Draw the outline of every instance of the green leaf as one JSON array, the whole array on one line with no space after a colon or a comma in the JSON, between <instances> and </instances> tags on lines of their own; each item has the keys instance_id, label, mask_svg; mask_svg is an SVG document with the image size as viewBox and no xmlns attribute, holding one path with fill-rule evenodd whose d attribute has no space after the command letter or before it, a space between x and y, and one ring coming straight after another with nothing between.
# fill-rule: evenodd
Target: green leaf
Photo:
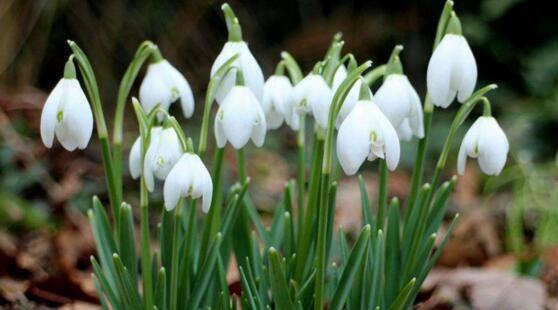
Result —
<instances>
[{"instance_id":1,"label":"green leaf","mask_svg":"<svg viewBox=\"0 0 558 310\"><path fill-rule=\"evenodd\" d=\"M124 296L125 303L127 304L127 308L140 309L143 307L141 301L136 285L133 283L131 278L128 272L124 266L119 256L115 253L113 256L113 260L118 277L117 283L121 296Z\"/></svg>"},{"instance_id":2,"label":"green leaf","mask_svg":"<svg viewBox=\"0 0 558 310\"><path fill-rule=\"evenodd\" d=\"M457 178L454 176L450 182L444 182L434 196L431 209L429 213L427 221L428 225L425 231L426 236L437 232L441 224L447 209L447 205L446 203L452 191L454 190Z\"/></svg>"},{"instance_id":3,"label":"green leaf","mask_svg":"<svg viewBox=\"0 0 558 310\"><path fill-rule=\"evenodd\" d=\"M154 302L155 306L159 309L167 309L167 293L168 293L165 267L161 267L158 273L157 279L155 287Z\"/></svg>"},{"instance_id":4,"label":"green leaf","mask_svg":"<svg viewBox=\"0 0 558 310\"><path fill-rule=\"evenodd\" d=\"M398 290L400 277L399 273L401 268L400 245L400 224L399 201L395 197L391 203L388 216L388 224L386 234L386 266L385 270L386 280L385 296L386 304L391 304L395 298Z\"/></svg>"},{"instance_id":5,"label":"green leaf","mask_svg":"<svg viewBox=\"0 0 558 310\"><path fill-rule=\"evenodd\" d=\"M391 305L389 309L392 310L403 310L405 309L405 305L407 304L412 291L415 286L416 282L416 278L413 278L402 288L392 304Z\"/></svg>"},{"instance_id":6,"label":"green leaf","mask_svg":"<svg viewBox=\"0 0 558 310\"><path fill-rule=\"evenodd\" d=\"M329 305L329 309L342 309L345 302L353 285L353 281L358 270L362 260L366 256L368 249L370 234L370 225L366 225L361 231L360 235L346 263L342 273L341 278Z\"/></svg>"},{"instance_id":7,"label":"green leaf","mask_svg":"<svg viewBox=\"0 0 558 310\"><path fill-rule=\"evenodd\" d=\"M366 190L366 184L362 175L360 173L358 176L359 186L361 198L361 208L362 224L360 225L364 226L372 223L373 219L368 194Z\"/></svg>"},{"instance_id":8,"label":"green leaf","mask_svg":"<svg viewBox=\"0 0 558 310\"><path fill-rule=\"evenodd\" d=\"M268 256L270 269L271 289L272 294L274 301L276 305L276 309L283 310L289 310L294 308L289 292L284 270L281 263L281 260L278 253L274 247L270 247L268 251Z\"/></svg>"},{"instance_id":9,"label":"green leaf","mask_svg":"<svg viewBox=\"0 0 558 310\"><path fill-rule=\"evenodd\" d=\"M385 252L384 239L382 230L378 230L374 253L374 263L373 272L372 289L372 293L370 296L371 303L374 308L378 307L382 308L382 300L384 289L384 268Z\"/></svg>"},{"instance_id":10,"label":"green leaf","mask_svg":"<svg viewBox=\"0 0 558 310\"><path fill-rule=\"evenodd\" d=\"M219 249L221 244L222 238L221 233L218 233L208 251L208 255L202 265L202 266L196 276L193 293L190 303L189 309L197 309L205 292L208 287L214 269L219 255Z\"/></svg>"},{"instance_id":11,"label":"green leaf","mask_svg":"<svg viewBox=\"0 0 558 310\"><path fill-rule=\"evenodd\" d=\"M112 307L116 309L123 309L120 298L119 294L116 293L115 288L113 288L107 279L101 267L95 258L92 256L90 258L94 272L95 276L99 283L101 287L103 292L108 299Z\"/></svg>"},{"instance_id":12,"label":"green leaf","mask_svg":"<svg viewBox=\"0 0 558 310\"><path fill-rule=\"evenodd\" d=\"M243 292L242 296L247 299L248 302L250 306L250 309L261 309L261 307L257 306L256 300L255 299L255 295L257 296L256 292L255 291L255 283L250 283L250 282L246 276L246 275L242 266L239 266L240 273L242 286L243 290L241 291ZM247 267L250 264L246 264Z\"/></svg>"},{"instance_id":13,"label":"green leaf","mask_svg":"<svg viewBox=\"0 0 558 310\"><path fill-rule=\"evenodd\" d=\"M135 237L133 217L130 205L123 202L120 210L120 214L119 218L120 222L119 229L119 236L120 254L125 267L127 268L130 273L133 283L138 283L138 275L137 254L135 244Z\"/></svg>"}]
</instances>

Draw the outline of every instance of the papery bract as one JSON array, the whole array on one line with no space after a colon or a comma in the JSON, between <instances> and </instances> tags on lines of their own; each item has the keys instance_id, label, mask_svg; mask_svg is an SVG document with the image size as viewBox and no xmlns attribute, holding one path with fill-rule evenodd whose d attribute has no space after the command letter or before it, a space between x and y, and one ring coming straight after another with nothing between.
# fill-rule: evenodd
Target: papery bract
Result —
<instances>
[{"instance_id":1,"label":"papery bract","mask_svg":"<svg viewBox=\"0 0 558 310\"><path fill-rule=\"evenodd\" d=\"M147 150L144 158L143 169L144 177L147 189L150 191L154 191L154 176L160 180L164 180L173 166L180 157L183 151L177 134L173 128L162 129L158 134L152 132Z\"/></svg>"},{"instance_id":2,"label":"papery bract","mask_svg":"<svg viewBox=\"0 0 558 310\"><path fill-rule=\"evenodd\" d=\"M428 92L432 99L433 103L437 106L444 108L448 107L457 95L458 101L463 102L470 97L474 90L477 79L477 67L475 59L466 39L462 35L452 34L446 34L436 48L431 57L428 65L427 74L427 84Z\"/></svg>"},{"instance_id":3,"label":"papery bract","mask_svg":"<svg viewBox=\"0 0 558 310\"><path fill-rule=\"evenodd\" d=\"M266 118L258 100L249 88L245 86L234 86L224 99L217 113L215 121L215 133L217 145L222 149L228 140L235 149L239 149L245 146L247 142L251 139L257 147L262 146L264 142L267 129Z\"/></svg>"},{"instance_id":4,"label":"papery bract","mask_svg":"<svg viewBox=\"0 0 558 310\"><path fill-rule=\"evenodd\" d=\"M202 197L202 208L203 212L207 213L211 205L213 185L211 177L206 167L198 155L191 153L184 153L169 172L164 184L164 200L165 208L169 211L173 209L177 206L178 202L181 197L190 197L194 199Z\"/></svg>"},{"instance_id":5,"label":"papery bract","mask_svg":"<svg viewBox=\"0 0 558 310\"><path fill-rule=\"evenodd\" d=\"M465 170L467 156L478 159L479 166L484 173L488 175L499 175L505 165L509 149L509 143L505 134L495 119L490 116L480 116L473 124L465 135L458 154L458 173L462 175Z\"/></svg>"},{"instance_id":6,"label":"papery bract","mask_svg":"<svg viewBox=\"0 0 558 310\"><path fill-rule=\"evenodd\" d=\"M139 93L140 101L146 113L149 113L153 108L159 104L162 109L167 110L174 101L180 99L181 106L185 117L188 118L192 116L194 111L194 99L192 91L189 84L183 75L166 60L161 60L148 66L146 74L141 84ZM164 115L158 115L160 121Z\"/></svg>"},{"instance_id":7,"label":"papery bract","mask_svg":"<svg viewBox=\"0 0 558 310\"><path fill-rule=\"evenodd\" d=\"M337 153L341 166L346 174L351 175L355 174L366 158L372 161L377 158L382 158L386 160L387 167L392 171L397 167L400 156L400 146L398 137L396 132L392 125L375 104L371 101L366 100L357 102L354 108L341 125L337 137Z\"/></svg>"},{"instance_id":8,"label":"papery bract","mask_svg":"<svg viewBox=\"0 0 558 310\"><path fill-rule=\"evenodd\" d=\"M246 42L242 41L236 42L228 42L226 43L214 62L211 69L211 76L228 60L236 54L239 56L231 65L235 67L241 71L243 75L245 84L253 93L258 100L261 100L263 95L264 77L261 69L255 58L250 51ZM235 70L230 70L224 77L216 90L215 97L218 103L221 104L228 93L235 85L236 79L236 75Z\"/></svg>"},{"instance_id":9,"label":"papery bract","mask_svg":"<svg viewBox=\"0 0 558 310\"><path fill-rule=\"evenodd\" d=\"M77 79L73 78L63 78L57 84L48 97L42 110L40 127L41 137L44 144L48 148L52 147L55 135L65 150L72 151L77 148L84 149L88 144L92 135L93 125L93 116L91 108L87 99Z\"/></svg>"},{"instance_id":10,"label":"papery bract","mask_svg":"<svg viewBox=\"0 0 558 310\"><path fill-rule=\"evenodd\" d=\"M406 76L402 74L390 74L375 94L374 101L387 118L388 118L394 127L401 130L411 129L411 133L420 138L424 137L423 113L420 98ZM408 128L401 128L401 126L408 126ZM404 120L406 124L404 125Z\"/></svg>"}]
</instances>

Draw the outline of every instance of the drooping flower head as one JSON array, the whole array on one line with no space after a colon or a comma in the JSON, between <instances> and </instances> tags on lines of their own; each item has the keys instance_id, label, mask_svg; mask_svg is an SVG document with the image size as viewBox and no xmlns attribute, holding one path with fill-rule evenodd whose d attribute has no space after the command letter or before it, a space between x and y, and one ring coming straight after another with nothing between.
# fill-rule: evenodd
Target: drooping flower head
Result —
<instances>
[{"instance_id":1,"label":"drooping flower head","mask_svg":"<svg viewBox=\"0 0 558 310\"><path fill-rule=\"evenodd\" d=\"M243 72L246 87L250 89L258 100L261 100L263 95L264 77L261 69L255 58L248 47L248 45L242 38L242 31L238 20L229 5L225 3L222 7L227 22L227 26L229 33L229 39L215 60L211 68L211 76L213 76L220 67L228 60L235 55L239 56L231 65ZM220 105L228 93L235 85L235 73L231 69L223 78L216 90L215 98Z\"/></svg>"},{"instance_id":2,"label":"drooping flower head","mask_svg":"<svg viewBox=\"0 0 558 310\"><path fill-rule=\"evenodd\" d=\"M363 80L359 78L352 86L347 95L342 105L336 120L336 128L339 128L344 120L349 114L359 100L360 92L362 86ZM335 93L340 85L344 81L347 76L347 70L344 64L339 66L334 75L332 86L333 93ZM372 97L372 92L368 89L369 97Z\"/></svg>"},{"instance_id":3,"label":"drooping flower head","mask_svg":"<svg viewBox=\"0 0 558 310\"><path fill-rule=\"evenodd\" d=\"M409 81L406 75L404 75L402 65L398 55L403 49L402 45L397 45L394 49L386 67L386 75L383 83L376 93L374 101L396 129L401 140L409 140L414 135L419 138L424 138L423 114L421 101L417 93Z\"/></svg>"},{"instance_id":4,"label":"drooping flower head","mask_svg":"<svg viewBox=\"0 0 558 310\"><path fill-rule=\"evenodd\" d=\"M477 65L473 54L465 38L461 33L461 25L455 13L452 13L448 26L448 30L434 51L429 62L427 72L427 84L428 92L433 101L434 105L444 108L448 107L457 95L458 101L462 103L471 96L474 90L477 79Z\"/></svg>"},{"instance_id":5,"label":"drooping flower head","mask_svg":"<svg viewBox=\"0 0 558 310\"><path fill-rule=\"evenodd\" d=\"M157 49L150 64L148 66L146 74L140 86L139 94L140 100L145 112L148 113L158 105L167 112L172 102L180 100L182 110L186 118L190 118L193 114L194 110L194 99L192 91L188 82L184 76L166 60L162 58ZM158 114L159 120L162 120L163 114Z\"/></svg>"},{"instance_id":6,"label":"drooping flower head","mask_svg":"<svg viewBox=\"0 0 558 310\"><path fill-rule=\"evenodd\" d=\"M340 126L337 138L337 153L340 164L346 174L351 175L355 174L366 159L372 161L378 158L385 159L388 169L393 170L397 167L400 156L400 146L398 137L396 132L392 125L379 109L372 101L366 100L362 100L357 102L354 108Z\"/></svg>"},{"instance_id":7,"label":"drooping flower head","mask_svg":"<svg viewBox=\"0 0 558 310\"><path fill-rule=\"evenodd\" d=\"M505 134L497 122L496 119L490 116L481 116L472 125L465 135L458 154L458 173L463 174L465 170L467 156L478 159L479 166L484 173L488 175L499 175L505 165L509 148L509 143Z\"/></svg>"},{"instance_id":8,"label":"drooping flower head","mask_svg":"<svg viewBox=\"0 0 558 310\"><path fill-rule=\"evenodd\" d=\"M208 213L211 203L213 186L211 177L207 169L199 156L193 153L184 153L169 172L164 184L164 189L163 191L165 208L169 211L174 209L181 197L190 197L194 199L202 197L202 211Z\"/></svg>"},{"instance_id":9,"label":"drooping flower head","mask_svg":"<svg viewBox=\"0 0 558 310\"><path fill-rule=\"evenodd\" d=\"M299 127L297 115L305 114L311 112L317 124L323 129L327 128L328 117L333 97L333 93L321 75L315 73L311 73L294 86L292 106L286 111L290 114L287 120L290 126L296 131Z\"/></svg>"},{"instance_id":10,"label":"drooping flower head","mask_svg":"<svg viewBox=\"0 0 558 310\"><path fill-rule=\"evenodd\" d=\"M283 75L271 75L266 82L264 86L264 91L263 98L261 102L267 124L267 129L276 129L280 127L284 121L286 108L291 105L293 88L289 78Z\"/></svg>"},{"instance_id":11,"label":"drooping flower head","mask_svg":"<svg viewBox=\"0 0 558 310\"><path fill-rule=\"evenodd\" d=\"M93 114L87 98L82 89L79 82L76 78L75 67L73 63L73 56L71 56L65 66L64 77L57 84L48 97L42 110L40 127L41 137L44 145L49 148L52 147L55 135L65 150L72 151L77 148L82 149L86 148L91 138L93 127Z\"/></svg>"},{"instance_id":12,"label":"drooping flower head","mask_svg":"<svg viewBox=\"0 0 558 310\"><path fill-rule=\"evenodd\" d=\"M163 129L155 127L151 130L149 145L146 152L143 164L143 173L147 189L150 191L154 191L154 177L160 180L165 180L169 172L180 157L183 152L177 133L173 128L167 128Z\"/></svg>"},{"instance_id":13,"label":"drooping flower head","mask_svg":"<svg viewBox=\"0 0 558 310\"><path fill-rule=\"evenodd\" d=\"M217 113L214 127L217 144L219 148L223 148L228 140L235 149L242 149L251 138L256 146L262 146L264 142L267 129L266 118L258 100L249 87L245 86L240 83L232 88L224 99Z\"/></svg>"}]
</instances>

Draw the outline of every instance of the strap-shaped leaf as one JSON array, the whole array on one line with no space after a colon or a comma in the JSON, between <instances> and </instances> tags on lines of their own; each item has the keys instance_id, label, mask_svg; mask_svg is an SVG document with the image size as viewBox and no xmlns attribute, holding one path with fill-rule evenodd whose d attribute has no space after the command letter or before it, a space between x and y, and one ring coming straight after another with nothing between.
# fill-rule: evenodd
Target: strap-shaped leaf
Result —
<instances>
[{"instance_id":1,"label":"strap-shaped leaf","mask_svg":"<svg viewBox=\"0 0 558 310\"><path fill-rule=\"evenodd\" d=\"M362 260L366 256L368 249L370 234L370 225L366 225L361 231L360 235L351 252L348 259L345 263L345 267L342 273L341 278L330 303L329 309L342 309L345 302L353 285L353 281L358 270Z\"/></svg>"},{"instance_id":2,"label":"strap-shaped leaf","mask_svg":"<svg viewBox=\"0 0 558 310\"><path fill-rule=\"evenodd\" d=\"M130 273L133 283L138 283L138 275L137 254L135 244L135 237L133 217L130 205L125 203L123 203L120 209L120 214L119 218L120 222L119 229L119 252L124 265Z\"/></svg>"},{"instance_id":3,"label":"strap-shaped leaf","mask_svg":"<svg viewBox=\"0 0 558 310\"><path fill-rule=\"evenodd\" d=\"M277 309L282 310L289 310L294 308L289 292L284 269L282 266L281 260L279 254L275 248L271 247L268 251L268 257L270 269L271 289L273 298Z\"/></svg>"},{"instance_id":4,"label":"strap-shaped leaf","mask_svg":"<svg viewBox=\"0 0 558 310\"><path fill-rule=\"evenodd\" d=\"M104 294L108 299L111 305L115 309L123 309L120 298L119 294L113 288L107 279L101 267L95 258L92 255L90 259L94 272L96 280L97 279Z\"/></svg>"},{"instance_id":5,"label":"strap-shaped leaf","mask_svg":"<svg viewBox=\"0 0 558 310\"><path fill-rule=\"evenodd\" d=\"M388 224L386 230L386 264L385 273L386 277L385 300L386 304L390 305L398 293L399 285L401 264L400 249L400 223L399 202L395 197L391 202L388 217Z\"/></svg>"},{"instance_id":6,"label":"strap-shaped leaf","mask_svg":"<svg viewBox=\"0 0 558 310\"><path fill-rule=\"evenodd\" d=\"M161 267L156 278L157 279L155 287L154 298L154 302L155 306L159 309L167 309L167 301L168 295L166 275L165 267Z\"/></svg>"},{"instance_id":7,"label":"strap-shaped leaf","mask_svg":"<svg viewBox=\"0 0 558 310\"><path fill-rule=\"evenodd\" d=\"M392 304L391 305L389 309L392 310L401 310L405 309L405 305L406 305L411 295L412 291L415 286L416 282L416 278L413 278L402 288Z\"/></svg>"},{"instance_id":8,"label":"strap-shaped leaf","mask_svg":"<svg viewBox=\"0 0 558 310\"><path fill-rule=\"evenodd\" d=\"M190 303L189 309L197 309L200 303L203 296L207 289L217 261L219 254L219 249L221 244L222 238L221 233L218 233L209 249L208 254L199 271L196 276L196 280L194 282L194 287L197 289L194 289Z\"/></svg>"}]
</instances>

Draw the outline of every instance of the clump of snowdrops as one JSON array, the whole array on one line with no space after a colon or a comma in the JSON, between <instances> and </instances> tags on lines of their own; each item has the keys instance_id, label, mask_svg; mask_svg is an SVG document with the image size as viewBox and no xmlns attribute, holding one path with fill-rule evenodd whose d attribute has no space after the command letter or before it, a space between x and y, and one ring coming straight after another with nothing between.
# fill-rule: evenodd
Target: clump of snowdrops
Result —
<instances>
[{"instance_id":1,"label":"clump of snowdrops","mask_svg":"<svg viewBox=\"0 0 558 310\"><path fill-rule=\"evenodd\" d=\"M204 103L200 137L186 135L177 119L168 112L170 104L179 102L186 119L192 117L196 105L187 79L165 59L154 43L147 41L140 45L121 82L117 96L113 133L110 141L94 72L88 58L75 42L68 41L72 52L65 66L64 75L46 101L41 120L41 135L45 145L51 148L55 136L68 151L87 148L94 125L101 145L111 216L96 196L88 213L97 245L97 256L92 258L95 284L104 307L115 309L255 309L343 309L406 309L411 307L421 284L435 263L456 221L457 215L443 238L436 235L444 217L446 202L456 183L456 177L446 181L441 179L455 133L479 102L484 114L475 121L464 137L458 156L457 171L463 173L467 156L477 158L482 171L490 175L499 174L506 162L509 141L491 114L490 103L485 96L496 85L489 85L476 90L477 68L474 56L464 36L452 2L447 1L442 11L427 72L427 93L422 101L405 74L399 55L404 47L396 46L386 64L373 67L371 61L358 62L352 54L343 54L341 35L336 35L324 57L305 76L290 53L283 52L275 71L267 80L243 38L240 23L229 5L222 5L229 33L228 39L213 65ZM250 197L244 149L250 141L257 147L265 146L265 136L285 124L297 132L297 177L286 184L270 225L264 225ZM336 182L342 170L347 176L356 174L366 159L378 162L379 185L377 197L372 201L367 195L365 182L359 177L362 209L362 229L351 246L343 230L334 238L333 219L336 206ZM125 104L133 105L140 133L129 153L129 174L140 183L140 206L132 206L122 200L122 131ZM425 183L424 166L434 109L449 107L457 99L461 104L447 133L447 138L431 179ZM388 202L387 184L389 173L398 167L401 143L409 143L418 142L410 190L403 207L397 197ZM238 182L225 191L222 180L224 150L228 146L236 150ZM242 289L241 296L230 295L225 273L233 256L237 261ZM157 228L150 227L150 193L163 189L164 207ZM129 97L132 87L144 64L148 67L139 89L139 99ZM212 115L216 148L212 159L207 156L208 132ZM339 261L329 261L333 242L342 254ZM139 234L135 228L132 208L139 208ZM85 92L77 78L76 62ZM212 109L214 101L219 105L216 114ZM310 131L313 139L305 139Z\"/></svg>"}]
</instances>

